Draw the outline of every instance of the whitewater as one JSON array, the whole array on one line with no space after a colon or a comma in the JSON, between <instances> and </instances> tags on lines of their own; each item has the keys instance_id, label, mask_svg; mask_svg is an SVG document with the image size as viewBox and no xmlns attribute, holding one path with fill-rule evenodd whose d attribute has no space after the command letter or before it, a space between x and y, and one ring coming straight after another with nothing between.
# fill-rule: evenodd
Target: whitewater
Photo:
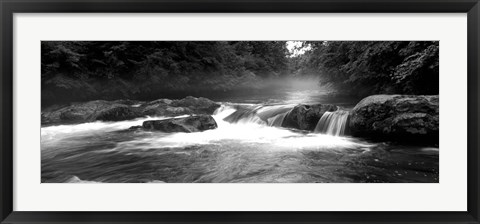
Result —
<instances>
[{"instance_id":1,"label":"whitewater","mask_svg":"<svg viewBox=\"0 0 480 224\"><path fill-rule=\"evenodd\" d=\"M300 183L323 182L415 182L436 181L435 168L438 161L438 149L393 145L389 143L381 143L350 137L345 133L348 120L348 109L341 108L333 112L326 112L320 119L314 131L302 131L282 127L283 120L296 104L245 104L224 102L212 115L219 128L202 132L188 133L168 133L139 130L128 130L130 126L140 125L147 120L167 119L171 117L149 117L126 121L112 122L96 122L80 124L42 127L41 131L42 161L42 182L93 183L123 182L138 183L233 182L268 183L275 182Z\"/></svg>"}]
</instances>

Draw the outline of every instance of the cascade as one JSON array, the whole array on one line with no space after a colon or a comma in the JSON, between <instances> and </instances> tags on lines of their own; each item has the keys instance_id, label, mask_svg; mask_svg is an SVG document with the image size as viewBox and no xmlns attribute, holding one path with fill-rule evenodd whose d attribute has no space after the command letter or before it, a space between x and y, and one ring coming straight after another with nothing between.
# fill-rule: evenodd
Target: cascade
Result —
<instances>
[{"instance_id":1,"label":"cascade","mask_svg":"<svg viewBox=\"0 0 480 224\"><path fill-rule=\"evenodd\" d=\"M337 136L341 136L345 134L346 127L349 114L348 111L340 110L336 110L338 111L330 112L325 112L318 122L314 131L314 132L319 133L323 133L329 135Z\"/></svg>"},{"instance_id":2,"label":"cascade","mask_svg":"<svg viewBox=\"0 0 480 224\"><path fill-rule=\"evenodd\" d=\"M273 117L272 117L267 120L267 124L270 126L277 127L281 127L282 124L285 117L288 113L289 112L284 112L286 113L279 114Z\"/></svg>"},{"instance_id":3,"label":"cascade","mask_svg":"<svg viewBox=\"0 0 480 224\"><path fill-rule=\"evenodd\" d=\"M294 105L264 105L260 106L247 106L237 107L235 111L229 115L222 120L232 123L250 123L263 124L271 126L280 127L283 122L283 120L289 111L291 111Z\"/></svg>"}]
</instances>

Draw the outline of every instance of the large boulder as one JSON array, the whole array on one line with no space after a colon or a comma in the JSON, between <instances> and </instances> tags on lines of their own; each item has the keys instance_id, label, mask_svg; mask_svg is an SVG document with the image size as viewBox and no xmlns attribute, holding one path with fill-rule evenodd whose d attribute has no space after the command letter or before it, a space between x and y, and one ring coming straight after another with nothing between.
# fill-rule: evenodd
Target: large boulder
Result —
<instances>
[{"instance_id":1,"label":"large boulder","mask_svg":"<svg viewBox=\"0 0 480 224\"><path fill-rule=\"evenodd\" d=\"M190 114L194 114L194 113L191 109L183 107L173 107L166 105L158 104L154 104L156 105L148 105L142 108L141 109L141 113L145 116L177 116Z\"/></svg>"},{"instance_id":2,"label":"large boulder","mask_svg":"<svg viewBox=\"0 0 480 224\"><path fill-rule=\"evenodd\" d=\"M188 132L186 133L194 132L198 132L217 128L217 125L214 119L209 115L197 115L181 118L176 118L161 120L151 120L143 122L142 128L148 130L153 130L165 132Z\"/></svg>"},{"instance_id":3,"label":"large boulder","mask_svg":"<svg viewBox=\"0 0 480 224\"><path fill-rule=\"evenodd\" d=\"M142 114L145 116L165 116L167 107L171 104L172 100L166 99L156 99L158 100L151 101L146 103L142 105L140 109Z\"/></svg>"},{"instance_id":4,"label":"large boulder","mask_svg":"<svg viewBox=\"0 0 480 224\"><path fill-rule=\"evenodd\" d=\"M281 127L291 128L310 131L314 130L318 122L325 112L330 111L334 111L339 110L337 106L329 104L325 104L305 105L301 104L294 107L291 111L287 113L282 123Z\"/></svg>"},{"instance_id":5,"label":"large boulder","mask_svg":"<svg viewBox=\"0 0 480 224\"><path fill-rule=\"evenodd\" d=\"M350 113L350 119L349 123L351 134L354 136L376 139L385 139L393 141L438 144L439 136L439 99L438 95L429 96L423 95L418 96L408 95L373 95L361 100Z\"/></svg>"}]
</instances>

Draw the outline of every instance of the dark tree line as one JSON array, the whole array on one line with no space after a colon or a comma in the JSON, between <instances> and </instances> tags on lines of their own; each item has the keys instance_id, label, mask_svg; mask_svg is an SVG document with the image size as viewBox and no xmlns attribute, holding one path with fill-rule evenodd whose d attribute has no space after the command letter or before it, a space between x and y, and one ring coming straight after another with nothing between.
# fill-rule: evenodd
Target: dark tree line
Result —
<instances>
[{"instance_id":1,"label":"dark tree line","mask_svg":"<svg viewBox=\"0 0 480 224\"><path fill-rule=\"evenodd\" d=\"M400 42L360 41L304 42L304 46L310 46L311 50L297 57L290 57L284 41L144 41L45 41L41 43L42 53L42 103L47 104L98 99L117 99L122 98L151 99L164 97L172 93L194 94L199 91L227 91L261 87L262 80L290 76L318 76L321 80L320 84L333 86L339 94L363 96L371 94L384 93L411 94L438 94L438 42Z\"/></svg>"},{"instance_id":2,"label":"dark tree line","mask_svg":"<svg viewBox=\"0 0 480 224\"><path fill-rule=\"evenodd\" d=\"M332 84L339 94L363 96L382 93L389 94L438 94L439 90L439 43L430 41L333 41L331 42L305 42L304 45L310 46L311 50L297 58L292 62L295 72L299 75L313 74L321 77L321 84Z\"/></svg>"},{"instance_id":3,"label":"dark tree line","mask_svg":"<svg viewBox=\"0 0 480 224\"><path fill-rule=\"evenodd\" d=\"M183 41L150 41L146 42L136 41L102 42L78 41L72 42L42 41L42 102L47 104L65 101L72 101L96 99L131 98L158 98L168 93L182 92L191 94L196 91L220 91L253 87L263 78L273 78L283 75L288 66L286 45L284 41L233 41L229 42Z\"/></svg>"}]
</instances>

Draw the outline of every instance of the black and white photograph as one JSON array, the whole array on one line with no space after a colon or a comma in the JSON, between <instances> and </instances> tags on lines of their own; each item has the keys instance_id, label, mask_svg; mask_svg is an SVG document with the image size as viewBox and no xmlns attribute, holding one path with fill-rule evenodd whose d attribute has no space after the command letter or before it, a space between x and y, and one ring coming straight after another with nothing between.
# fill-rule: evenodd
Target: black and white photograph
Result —
<instances>
[{"instance_id":1,"label":"black and white photograph","mask_svg":"<svg viewBox=\"0 0 480 224\"><path fill-rule=\"evenodd\" d=\"M249 41L45 41L41 43L41 97L41 183L134 183L157 184L180 183L439 183L439 41L337 41L333 40Z\"/></svg>"}]
</instances>

